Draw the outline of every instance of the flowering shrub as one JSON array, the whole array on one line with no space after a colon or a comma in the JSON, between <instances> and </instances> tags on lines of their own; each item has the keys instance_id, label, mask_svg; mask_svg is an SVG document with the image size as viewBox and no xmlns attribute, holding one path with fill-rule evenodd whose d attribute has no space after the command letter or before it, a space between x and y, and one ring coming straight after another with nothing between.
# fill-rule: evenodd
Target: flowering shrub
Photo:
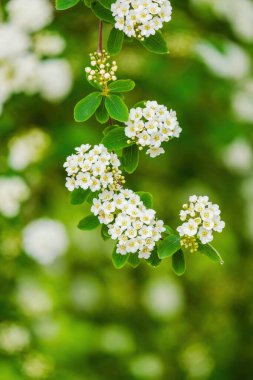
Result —
<instances>
[{"instance_id":1,"label":"flowering shrub","mask_svg":"<svg viewBox=\"0 0 253 380\"><path fill-rule=\"evenodd\" d=\"M140 151L147 147L147 154L151 157L155 157L165 152L161 144L174 138L178 138L182 130L177 119L176 112L154 101L139 102L129 111L122 94L134 89L135 83L129 79L122 80L116 78L117 65L116 61L111 61L111 55L117 54L122 48L125 33L129 37L136 37L146 49L152 52L163 54L168 51L161 33L157 32L171 17L171 6L169 1L163 0L121 1L92 1L84 0L85 5L91 8L93 12L99 19L99 35L97 52L90 54L90 66L85 69L87 80L97 91L91 93L79 101L75 107L74 116L76 121L82 123L94 116L100 124L109 124L103 131L104 136L100 144L92 147L88 144L76 148L76 153L68 157L64 165L67 175L66 186L71 193L71 203L80 204L86 201L91 205L91 213L80 221L78 227L83 230L92 230L101 225L101 233L104 240L111 239L117 241L111 257L116 268L122 268L127 262L134 267L138 266L142 257L150 265L156 267L164 259L172 256L172 268L178 276L185 272L185 255L188 251L203 253L215 262L223 262L218 252L209 244L213 239L212 231L221 232L225 224L220 218L220 211L218 206L210 202L207 196L202 197L192 196L184 207L179 216L184 223L175 230L157 218L153 207L151 194L144 192L137 193L124 188L125 182L123 172L131 174L137 169ZM107 43L107 51L102 47L103 21L113 24ZM57 9L66 9L77 4L79 0L56 0Z\"/></svg>"}]
</instances>

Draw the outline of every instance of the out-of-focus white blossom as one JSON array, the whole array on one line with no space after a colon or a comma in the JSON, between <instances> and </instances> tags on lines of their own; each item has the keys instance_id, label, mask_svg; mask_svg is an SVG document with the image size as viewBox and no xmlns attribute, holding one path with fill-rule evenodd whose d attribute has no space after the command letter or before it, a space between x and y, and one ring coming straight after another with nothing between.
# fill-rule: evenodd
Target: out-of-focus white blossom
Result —
<instances>
[{"instance_id":1,"label":"out-of-focus white blossom","mask_svg":"<svg viewBox=\"0 0 253 380\"><path fill-rule=\"evenodd\" d=\"M20 136L16 136L10 140L9 145L9 151L8 162L10 167L18 171L22 171L23 170L32 163L39 161L43 156L50 143L50 137L45 133L41 130L37 128L33 128L27 133Z\"/></svg>"},{"instance_id":2,"label":"out-of-focus white blossom","mask_svg":"<svg viewBox=\"0 0 253 380\"><path fill-rule=\"evenodd\" d=\"M34 32L39 30L43 28L48 25L52 21L53 17L53 8L51 3L47 0L9 0L6 6L9 16L10 21L15 25L16 25L20 28L30 32Z\"/></svg>"},{"instance_id":3,"label":"out-of-focus white blossom","mask_svg":"<svg viewBox=\"0 0 253 380\"><path fill-rule=\"evenodd\" d=\"M191 0L194 5L199 6L208 6L209 8L217 17L228 21L232 28L235 34L242 40L248 42L252 42L253 38L253 4L251 0L202 0Z\"/></svg>"},{"instance_id":4,"label":"out-of-focus white blossom","mask_svg":"<svg viewBox=\"0 0 253 380\"><path fill-rule=\"evenodd\" d=\"M0 177L0 214L4 215L5 217L10 218L17 216L20 210L21 203L27 200L30 194L30 191L23 179L17 176L10 177Z\"/></svg>"},{"instance_id":5,"label":"out-of-focus white blossom","mask_svg":"<svg viewBox=\"0 0 253 380\"><path fill-rule=\"evenodd\" d=\"M251 79L246 79L235 92L233 95L232 102L232 107L235 115L239 120L244 122L251 123L253 122L253 105L252 107L253 101L253 80Z\"/></svg>"},{"instance_id":6,"label":"out-of-focus white blossom","mask_svg":"<svg viewBox=\"0 0 253 380\"><path fill-rule=\"evenodd\" d=\"M14 94L23 92L30 95L39 93L46 99L50 101L57 101L62 99L70 91L72 83L72 76L70 67L67 60L51 58L61 53L65 46L65 42L61 36L55 33L44 31L39 33L38 31L52 21L53 9L51 2L48 0L11 0L7 3L6 10L7 12L6 17L0 26L0 113L2 112L4 103ZM47 56L46 60L40 59Z\"/></svg>"},{"instance_id":7,"label":"out-of-focus white blossom","mask_svg":"<svg viewBox=\"0 0 253 380\"><path fill-rule=\"evenodd\" d=\"M28 378L42 380L40 379L45 379L49 377L53 370L54 366L54 365L51 358L47 357L42 354L38 353L31 353L27 356L26 356L22 363L22 369L25 374Z\"/></svg>"},{"instance_id":8,"label":"out-of-focus white blossom","mask_svg":"<svg viewBox=\"0 0 253 380\"><path fill-rule=\"evenodd\" d=\"M238 80L243 78L250 73L251 65L251 60L246 51L236 44L229 41L224 42L224 51L222 52L218 50L215 46L210 43L205 41L197 44L195 50L197 54L207 66L212 73L219 77L227 79Z\"/></svg>"},{"instance_id":9,"label":"out-of-focus white blossom","mask_svg":"<svg viewBox=\"0 0 253 380\"><path fill-rule=\"evenodd\" d=\"M109 152L103 144L96 145L91 150L91 145L87 144L79 146L81 147L76 148L76 153L69 156L64 164L64 166L68 175L66 182L66 186L69 191L80 188L85 190L89 189L94 192L106 189L115 190L119 189L125 181L121 171L119 168L120 162L116 154Z\"/></svg>"},{"instance_id":10,"label":"out-of-focus white blossom","mask_svg":"<svg viewBox=\"0 0 253 380\"><path fill-rule=\"evenodd\" d=\"M68 62L64 59L49 59L41 62L38 72L39 82L39 91L46 100L53 101L57 101L65 97L69 92L71 88L72 84L72 75L70 66Z\"/></svg>"},{"instance_id":11,"label":"out-of-focus white blossom","mask_svg":"<svg viewBox=\"0 0 253 380\"><path fill-rule=\"evenodd\" d=\"M158 30L162 28L164 23L171 20L172 7L171 6L170 1L166 0L118 0L112 4L111 9L113 15L115 19L115 28L121 30L129 37L135 37L142 40L145 38L155 34Z\"/></svg>"},{"instance_id":12,"label":"out-of-focus white blossom","mask_svg":"<svg viewBox=\"0 0 253 380\"><path fill-rule=\"evenodd\" d=\"M221 154L222 159L224 163L227 168L240 174L244 174L250 171L251 167L252 169L253 157L252 148L246 139L238 138L230 144L224 148Z\"/></svg>"},{"instance_id":13,"label":"out-of-focus white blossom","mask_svg":"<svg viewBox=\"0 0 253 380\"><path fill-rule=\"evenodd\" d=\"M220 215L220 210L218 205L210 202L208 196L198 196L194 195L189 197L189 202L183 205L183 208L180 213L180 218L183 224L177 228L177 232L178 231L181 238L181 245L187 248L189 247L192 252L197 251L199 246L199 241L203 244L210 243L213 239L213 231L221 233L226 224L221 220Z\"/></svg>"},{"instance_id":14,"label":"out-of-focus white blossom","mask_svg":"<svg viewBox=\"0 0 253 380\"><path fill-rule=\"evenodd\" d=\"M58 34L50 32L41 32L43 33L38 33L34 38L34 49L38 56L53 56L61 54L65 48L66 44L64 39Z\"/></svg>"},{"instance_id":15,"label":"out-of-focus white blossom","mask_svg":"<svg viewBox=\"0 0 253 380\"><path fill-rule=\"evenodd\" d=\"M22 31L15 25L11 23L2 23L0 26L0 60L11 58L25 52L29 48L31 44L30 37L26 33Z\"/></svg>"},{"instance_id":16,"label":"out-of-focus white blossom","mask_svg":"<svg viewBox=\"0 0 253 380\"><path fill-rule=\"evenodd\" d=\"M67 234L65 228L63 224L57 221L45 218L44 218L33 221L26 226L22 233L23 237L23 248L26 253L41 264L46 265L50 264L55 261L55 259L64 254L68 247L69 242Z\"/></svg>"},{"instance_id":17,"label":"out-of-focus white blossom","mask_svg":"<svg viewBox=\"0 0 253 380\"><path fill-rule=\"evenodd\" d=\"M164 106L159 104L155 101L147 101L144 107L133 108L130 110L129 119L126 124L125 133L128 138L129 136L129 143L134 142L142 149L147 147L149 148L146 153L151 157L155 157L165 152L161 145L164 142L170 141L173 138L178 138L182 130L179 125L175 111L171 110L170 111Z\"/></svg>"},{"instance_id":18,"label":"out-of-focus white blossom","mask_svg":"<svg viewBox=\"0 0 253 380\"><path fill-rule=\"evenodd\" d=\"M116 192L106 190L93 200L93 204L90 211L95 215L97 215L101 224L105 224L108 228L108 232L112 240L117 240L117 244L116 251L118 254L125 255L129 253L133 254L138 252L138 257L141 258L148 259L150 256L157 242L161 239L161 235L165 230L163 221L156 219L156 212L152 209L147 209L141 200L139 195L128 189L121 189L120 191Z\"/></svg>"},{"instance_id":19,"label":"out-of-focus white blossom","mask_svg":"<svg viewBox=\"0 0 253 380\"><path fill-rule=\"evenodd\" d=\"M0 349L4 351L9 354L14 354L20 352L25 349L29 345L30 341L30 335L28 331L23 327L13 323L4 323L0 325Z\"/></svg>"}]
</instances>

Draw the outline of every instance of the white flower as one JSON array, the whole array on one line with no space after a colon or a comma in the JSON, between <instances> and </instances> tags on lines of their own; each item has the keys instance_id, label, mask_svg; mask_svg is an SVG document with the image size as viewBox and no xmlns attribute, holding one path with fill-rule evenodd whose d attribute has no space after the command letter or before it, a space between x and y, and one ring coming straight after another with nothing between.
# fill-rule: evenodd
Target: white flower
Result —
<instances>
[{"instance_id":1,"label":"white flower","mask_svg":"<svg viewBox=\"0 0 253 380\"><path fill-rule=\"evenodd\" d=\"M143 0L139 1L133 0L118 0L112 4L111 9L113 15L115 19L115 28L123 31L129 37L133 36L141 40L145 38L155 34L157 30L162 28L164 22L169 22L171 19L172 8L169 0Z\"/></svg>"},{"instance_id":2,"label":"white flower","mask_svg":"<svg viewBox=\"0 0 253 380\"><path fill-rule=\"evenodd\" d=\"M67 234L64 225L61 223L51 219L44 218L33 221L26 226L22 233L23 237L23 247L25 252L41 264L46 265L51 264L55 259L64 254L68 247L69 242Z\"/></svg>"},{"instance_id":3,"label":"white flower","mask_svg":"<svg viewBox=\"0 0 253 380\"><path fill-rule=\"evenodd\" d=\"M189 203L184 205L183 206L183 210L180 211L180 218L184 223L177 228L177 230L181 238L181 245L189 248L193 251L198 251L198 244L199 240L202 244L207 244L213 240L212 231L221 232L225 226L225 223L221 220L220 215L220 210L218 205L210 202L208 196L198 196L194 195L189 197Z\"/></svg>"},{"instance_id":4,"label":"white flower","mask_svg":"<svg viewBox=\"0 0 253 380\"><path fill-rule=\"evenodd\" d=\"M9 143L9 151L8 162L10 167L18 171L22 171L23 170L32 163L39 161L43 156L50 143L50 137L41 130L37 128L34 128L25 134L12 138Z\"/></svg>"},{"instance_id":5,"label":"white flower","mask_svg":"<svg viewBox=\"0 0 253 380\"><path fill-rule=\"evenodd\" d=\"M13 177L0 177L0 213L9 218L15 217L19 212L21 203L28 199L29 195L30 195L30 191L28 187L22 178L15 176Z\"/></svg>"},{"instance_id":6,"label":"white flower","mask_svg":"<svg viewBox=\"0 0 253 380\"><path fill-rule=\"evenodd\" d=\"M159 104L155 101L146 101L144 108L139 107L131 109L129 115L129 119L126 124L125 131L126 136L130 139L128 143L135 142L142 150L144 146L148 148L146 153L151 157L155 157L165 152L161 145L164 142L170 141L173 138L178 138L181 132L177 119L175 111L171 110L170 111L164 106Z\"/></svg>"},{"instance_id":7,"label":"white flower","mask_svg":"<svg viewBox=\"0 0 253 380\"><path fill-rule=\"evenodd\" d=\"M161 239L161 235L165 230L163 221L156 219L154 210L146 208L138 195L132 191L127 189L121 189L117 192L107 191L100 193L98 197L93 200L93 204L91 208L91 212L98 216L100 223L108 225L108 232L111 238L118 241L116 251L119 254L124 255L128 253L133 254L137 252L139 257L147 259L149 258L154 248L157 241Z\"/></svg>"},{"instance_id":8,"label":"white flower","mask_svg":"<svg viewBox=\"0 0 253 380\"><path fill-rule=\"evenodd\" d=\"M41 62L38 72L39 84L39 91L44 98L50 101L56 101L60 100L66 96L69 92L71 88L72 84L72 74L70 66L68 62L64 59L49 59Z\"/></svg>"},{"instance_id":9,"label":"white flower","mask_svg":"<svg viewBox=\"0 0 253 380\"><path fill-rule=\"evenodd\" d=\"M66 43L64 39L58 34L50 32L44 32L40 33L35 36L34 49L38 56L53 56L61 54L65 48Z\"/></svg>"},{"instance_id":10,"label":"white flower","mask_svg":"<svg viewBox=\"0 0 253 380\"><path fill-rule=\"evenodd\" d=\"M100 85L102 87L103 87L107 86L108 82L114 81L117 79L116 75L115 75L118 68L116 63L117 62L113 61L111 63L109 54L104 50L101 51L103 52L95 52L90 54L91 66L92 67L87 67L86 66L85 71L88 77L88 80Z\"/></svg>"},{"instance_id":11,"label":"white flower","mask_svg":"<svg viewBox=\"0 0 253 380\"><path fill-rule=\"evenodd\" d=\"M77 153L69 156L64 164L65 169L68 175L66 182L66 186L70 192L76 188L89 189L93 192L106 189L113 190L121 188L125 181L121 171L119 168L119 161L117 157L114 153L110 153L102 144L98 144L92 150L90 145L83 145L80 147L75 149ZM114 195L113 191L104 191L102 201L110 201Z\"/></svg>"},{"instance_id":12,"label":"white flower","mask_svg":"<svg viewBox=\"0 0 253 380\"><path fill-rule=\"evenodd\" d=\"M24 32L20 30L14 25L10 23L0 24L0 59L12 58L20 54L25 52L30 46L31 42L29 37Z\"/></svg>"},{"instance_id":13,"label":"white flower","mask_svg":"<svg viewBox=\"0 0 253 380\"><path fill-rule=\"evenodd\" d=\"M2 323L0 326L0 347L1 349L9 354L13 354L19 352L20 352L25 349L29 345L30 341L30 335L28 331L28 330L21 326L17 325L13 323Z\"/></svg>"},{"instance_id":14,"label":"white flower","mask_svg":"<svg viewBox=\"0 0 253 380\"><path fill-rule=\"evenodd\" d=\"M9 16L11 22L21 28L27 31L32 32L36 31L41 29L47 25L52 21L53 15L53 8L51 4L48 0L10 0L7 4L6 8L8 12Z\"/></svg>"}]
</instances>

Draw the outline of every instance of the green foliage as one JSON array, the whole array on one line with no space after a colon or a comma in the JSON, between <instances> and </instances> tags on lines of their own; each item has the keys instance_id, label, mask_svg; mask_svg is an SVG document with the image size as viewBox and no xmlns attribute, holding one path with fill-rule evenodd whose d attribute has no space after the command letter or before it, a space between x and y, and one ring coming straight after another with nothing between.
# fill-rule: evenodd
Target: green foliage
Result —
<instances>
[{"instance_id":1,"label":"green foliage","mask_svg":"<svg viewBox=\"0 0 253 380\"><path fill-rule=\"evenodd\" d=\"M115 28L112 28L107 42L107 50L111 56L118 54L118 52L119 54L121 50L123 45L124 39L124 32L119 30Z\"/></svg>"},{"instance_id":2,"label":"green foliage","mask_svg":"<svg viewBox=\"0 0 253 380\"><path fill-rule=\"evenodd\" d=\"M160 243L158 247L158 254L161 259L164 259L173 255L174 254L181 248L180 239L179 235L177 235L171 234L162 241Z\"/></svg>"},{"instance_id":3,"label":"green foliage","mask_svg":"<svg viewBox=\"0 0 253 380\"><path fill-rule=\"evenodd\" d=\"M104 241L108 240L109 238L110 240L110 234L109 236L108 228L107 226L103 224L101 227L101 235Z\"/></svg>"},{"instance_id":4,"label":"green foliage","mask_svg":"<svg viewBox=\"0 0 253 380\"><path fill-rule=\"evenodd\" d=\"M116 251L116 247L115 247L112 253L112 260L113 264L116 269L120 269L124 267L128 261L129 255L131 254L122 255L117 253Z\"/></svg>"},{"instance_id":5,"label":"green foliage","mask_svg":"<svg viewBox=\"0 0 253 380\"><path fill-rule=\"evenodd\" d=\"M83 203L87 198L90 192L90 190L84 190L80 188L78 189L74 189L70 194L70 198L71 204L75 205L79 205Z\"/></svg>"},{"instance_id":6,"label":"green foliage","mask_svg":"<svg viewBox=\"0 0 253 380\"><path fill-rule=\"evenodd\" d=\"M164 38L160 32L156 32L156 34L144 39L141 43L147 50L153 53L160 54L167 54L168 52L168 51L165 39Z\"/></svg>"},{"instance_id":7,"label":"green foliage","mask_svg":"<svg viewBox=\"0 0 253 380\"><path fill-rule=\"evenodd\" d=\"M84 218L79 222L78 227L79 229L84 230L92 230L97 228L100 224L100 223L97 217L92 214Z\"/></svg>"},{"instance_id":8,"label":"green foliage","mask_svg":"<svg viewBox=\"0 0 253 380\"><path fill-rule=\"evenodd\" d=\"M186 269L186 265L183 251L181 249L175 253L172 257L172 268L175 273L179 276L183 275L184 274Z\"/></svg>"},{"instance_id":9,"label":"green foliage","mask_svg":"<svg viewBox=\"0 0 253 380\"><path fill-rule=\"evenodd\" d=\"M128 258L128 262L133 268L137 268L140 264L141 263L141 259L138 257L138 253L134 253L136 254L130 254Z\"/></svg>"},{"instance_id":10,"label":"green foliage","mask_svg":"<svg viewBox=\"0 0 253 380\"><path fill-rule=\"evenodd\" d=\"M83 122L87 120L95 113L102 101L102 97L101 93L97 92L93 92L78 102L75 107L74 111L74 115L75 121L79 122Z\"/></svg>"},{"instance_id":11,"label":"green foliage","mask_svg":"<svg viewBox=\"0 0 253 380\"><path fill-rule=\"evenodd\" d=\"M113 128L111 126L108 132L102 140L101 143L110 150L115 150L125 148L129 146L128 141L128 139L125 134L124 129L123 127L117 127Z\"/></svg>"},{"instance_id":12,"label":"green foliage","mask_svg":"<svg viewBox=\"0 0 253 380\"><path fill-rule=\"evenodd\" d=\"M137 145L135 144L134 144L123 149L122 164L123 168L127 173L131 174L137 169L139 162L139 149Z\"/></svg>"},{"instance_id":13,"label":"green foliage","mask_svg":"<svg viewBox=\"0 0 253 380\"><path fill-rule=\"evenodd\" d=\"M115 21L112 15L110 10L101 5L101 2L95 2L91 4L91 8L96 17L97 17L101 20L107 23L112 23L113 25Z\"/></svg>"},{"instance_id":14,"label":"green foliage","mask_svg":"<svg viewBox=\"0 0 253 380\"><path fill-rule=\"evenodd\" d=\"M114 0L98 0L101 4L101 5L110 10L111 9L111 5L116 1Z\"/></svg>"},{"instance_id":15,"label":"green foliage","mask_svg":"<svg viewBox=\"0 0 253 380\"><path fill-rule=\"evenodd\" d=\"M127 79L125 80L118 80L113 82L109 84L108 89L109 87L110 92L122 93L123 92L128 92L134 89L135 85L135 82L131 80Z\"/></svg>"},{"instance_id":16,"label":"green foliage","mask_svg":"<svg viewBox=\"0 0 253 380\"><path fill-rule=\"evenodd\" d=\"M128 109L122 98L117 95L108 95L105 100L105 106L108 113L112 119L122 122L127 122L128 120Z\"/></svg>"},{"instance_id":17,"label":"green foliage","mask_svg":"<svg viewBox=\"0 0 253 380\"><path fill-rule=\"evenodd\" d=\"M103 124L107 123L109 119L109 115L105 107L105 103L104 99L103 99L95 114L96 118L99 123Z\"/></svg>"},{"instance_id":18,"label":"green foliage","mask_svg":"<svg viewBox=\"0 0 253 380\"><path fill-rule=\"evenodd\" d=\"M157 248L158 247L155 247L151 254L151 256L146 260L149 265L156 268L157 267L160 265L161 261L162 260L158 257Z\"/></svg>"},{"instance_id":19,"label":"green foliage","mask_svg":"<svg viewBox=\"0 0 253 380\"><path fill-rule=\"evenodd\" d=\"M221 256L217 250L210 244L203 244L199 243L199 245L198 252L206 256L212 261L216 263L218 263L223 264L224 262Z\"/></svg>"},{"instance_id":20,"label":"green foliage","mask_svg":"<svg viewBox=\"0 0 253 380\"><path fill-rule=\"evenodd\" d=\"M76 5L80 0L56 0L56 9L59 10L65 10L70 8Z\"/></svg>"},{"instance_id":21,"label":"green foliage","mask_svg":"<svg viewBox=\"0 0 253 380\"><path fill-rule=\"evenodd\" d=\"M146 192L137 192L137 193L140 197L141 201L143 202L144 206L148 208L152 208L153 204L153 197L150 193Z\"/></svg>"}]
</instances>

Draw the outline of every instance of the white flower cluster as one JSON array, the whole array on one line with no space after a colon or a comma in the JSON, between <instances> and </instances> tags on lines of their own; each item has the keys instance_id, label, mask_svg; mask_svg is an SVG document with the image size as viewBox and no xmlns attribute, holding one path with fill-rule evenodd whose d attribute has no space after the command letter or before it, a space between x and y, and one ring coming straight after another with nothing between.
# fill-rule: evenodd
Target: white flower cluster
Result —
<instances>
[{"instance_id":1,"label":"white flower cluster","mask_svg":"<svg viewBox=\"0 0 253 380\"><path fill-rule=\"evenodd\" d=\"M19 212L21 203L27 200L30 194L30 191L23 179L17 176L10 177L0 177L0 214L4 215L5 217L10 218L17 216Z\"/></svg>"},{"instance_id":2,"label":"white flower cluster","mask_svg":"<svg viewBox=\"0 0 253 380\"><path fill-rule=\"evenodd\" d=\"M119 192L107 191L102 192L98 197L93 200L93 204L91 210L93 214L98 216L100 223L107 225L109 234L113 240L118 240L116 253L123 255L129 253L138 253L139 258L149 259L157 241L161 239L161 233L165 230L163 221L156 219L156 212L152 209L147 209L141 200L139 195L128 189L121 189Z\"/></svg>"},{"instance_id":3,"label":"white flower cluster","mask_svg":"<svg viewBox=\"0 0 253 380\"><path fill-rule=\"evenodd\" d=\"M107 189L112 190L118 190L125 182L124 178L120 169L119 170L120 162L116 154L110 153L104 145L100 144L91 149L91 145L85 144L75 149L76 153L69 156L64 164L64 166L68 175L66 182L66 186L70 192L76 189L81 188L85 190L89 189L93 192Z\"/></svg>"},{"instance_id":4,"label":"white flower cluster","mask_svg":"<svg viewBox=\"0 0 253 380\"><path fill-rule=\"evenodd\" d=\"M125 133L128 138L129 136L129 144L133 141L142 149L145 147L149 147L147 153L151 157L155 157L165 152L161 145L163 142L167 142L173 138L178 138L182 130L179 125L175 111L171 110L169 111L164 105L160 105L155 101L147 101L144 108L139 107L130 109L129 119L126 124Z\"/></svg>"},{"instance_id":5,"label":"white flower cluster","mask_svg":"<svg viewBox=\"0 0 253 380\"><path fill-rule=\"evenodd\" d=\"M189 203L183 205L183 209L180 213L180 218L184 223L180 226L177 229L181 237L181 242L182 246L189 247L191 250L193 252L198 250L198 240L203 244L207 244L213 240L213 231L221 233L226 224L221 220L220 215L220 210L218 205L210 202L208 196L198 196L194 195L189 197Z\"/></svg>"},{"instance_id":6,"label":"white flower cluster","mask_svg":"<svg viewBox=\"0 0 253 380\"><path fill-rule=\"evenodd\" d=\"M22 233L23 237L23 247L25 251L28 255L32 257L41 264L45 265L50 264L57 258L63 255L68 247L69 241L64 225L61 223L51 219L44 218L33 221L26 226Z\"/></svg>"},{"instance_id":7,"label":"white flower cluster","mask_svg":"<svg viewBox=\"0 0 253 380\"><path fill-rule=\"evenodd\" d=\"M171 19L172 8L169 0L118 0L111 5L111 10L116 22L115 24L115 28L121 30L129 37L135 37L142 40L145 38L155 34L158 30L162 28L164 22L169 22Z\"/></svg>"},{"instance_id":8,"label":"white flower cluster","mask_svg":"<svg viewBox=\"0 0 253 380\"><path fill-rule=\"evenodd\" d=\"M72 83L72 78L70 66L65 59L52 59L48 57L56 56L61 53L65 47L65 43L61 36L55 33L44 31L40 32L40 30L49 24L53 18L53 7L49 0L11 0L7 2L6 8L7 20L1 23L0 28L0 114L4 104L13 94L24 92L30 95L39 93L46 99L52 101L58 100L64 97L70 90Z\"/></svg>"},{"instance_id":9,"label":"white flower cluster","mask_svg":"<svg viewBox=\"0 0 253 380\"><path fill-rule=\"evenodd\" d=\"M110 57L108 53L104 50L101 51L103 52L95 52L90 54L91 66L92 67L87 67L86 66L85 71L88 75L88 80L98 84L103 87L108 83L108 82L117 80L117 78L115 74L118 68L116 62L116 61L109 62L110 58Z\"/></svg>"},{"instance_id":10,"label":"white flower cluster","mask_svg":"<svg viewBox=\"0 0 253 380\"><path fill-rule=\"evenodd\" d=\"M21 171L27 168L29 165L38 161L42 158L50 143L50 137L45 133L41 130L37 128L33 128L28 132L20 136L16 136L11 139L9 143L9 151L8 162L10 167L18 171Z\"/></svg>"}]
</instances>

